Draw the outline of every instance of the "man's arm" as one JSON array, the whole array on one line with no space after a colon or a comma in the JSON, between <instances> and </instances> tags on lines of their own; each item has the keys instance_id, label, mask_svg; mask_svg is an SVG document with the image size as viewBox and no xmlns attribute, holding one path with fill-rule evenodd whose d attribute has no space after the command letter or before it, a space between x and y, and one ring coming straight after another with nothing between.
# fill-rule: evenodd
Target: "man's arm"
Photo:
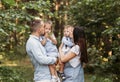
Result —
<instances>
[{"instance_id":1,"label":"man's arm","mask_svg":"<svg viewBox=\"0 0 120 82\"><path fill-rule=\"evenodd\" d=\"M45 55L39 45L35 44L31 46L33 47L31 49L35 59L41 64L54 64L55 63L57 59L54 57L50 57L46 56L46 53Z\"/></svg>"}]
</instances>

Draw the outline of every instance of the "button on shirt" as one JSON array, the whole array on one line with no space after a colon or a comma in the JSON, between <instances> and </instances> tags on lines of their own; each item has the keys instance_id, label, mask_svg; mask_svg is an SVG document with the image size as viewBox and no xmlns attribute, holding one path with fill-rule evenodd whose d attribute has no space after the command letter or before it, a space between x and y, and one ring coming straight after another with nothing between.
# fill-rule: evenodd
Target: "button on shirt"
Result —
<instances>
[{"instance_id":1,"label":"button on shirt","mask_svg":"<svg viewBox=\"0 0 120 82\"><path fill-rule=\"evenodd\" d=\"M35 81L50 80L51 79L51 75L49 69L48 64L54 64L56 62L56 58L54 57L48 57L44 54L46 54L46 52L44 48L40 42L39 39L39 37L32 35L31 34L26 44L26 49L27 53L30 58L35 70L34 75L34 79Z\"/></svg>"}]
</instances>

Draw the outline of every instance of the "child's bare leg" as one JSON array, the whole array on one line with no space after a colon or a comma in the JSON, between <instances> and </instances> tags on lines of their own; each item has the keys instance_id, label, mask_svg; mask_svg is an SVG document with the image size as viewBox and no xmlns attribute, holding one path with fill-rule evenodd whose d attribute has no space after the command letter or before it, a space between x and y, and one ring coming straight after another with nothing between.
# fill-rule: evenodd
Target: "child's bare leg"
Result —
<instances>
[{"instance_id":1,"label":"child's bare leg","mask_svg":"<svg viewBox=\"0 0 120 82\"><path fill-rule=\"evenodd\" d=\"M58 81L56 82L60 82L60 79L58 77L55 64L53 65L49 65L49 67L52 77L52 81L54 82Z\"/></svg>"},{"instance_id":2,"label":"child's bare leg","mask_svg":"<svg viewBox=\"0 0 120 82\"><path fill-rule=\"evenodd\" d=\"M49 65L50 72L52 76L56 76L55 71L55 65L53 64L54 65Z\"/></svg>"},{"instance_id":3,"label":"child's bare leg","mask_svg":"<svg viewBox=\"0 0 120 82\"><path fill-rule=\"evenodd\" d=\"M59 64L60 64L59 72L59 76L63 79L65 79L66 78L64 74L64 63L60 62Z\"/></svg>"}]
</instances>

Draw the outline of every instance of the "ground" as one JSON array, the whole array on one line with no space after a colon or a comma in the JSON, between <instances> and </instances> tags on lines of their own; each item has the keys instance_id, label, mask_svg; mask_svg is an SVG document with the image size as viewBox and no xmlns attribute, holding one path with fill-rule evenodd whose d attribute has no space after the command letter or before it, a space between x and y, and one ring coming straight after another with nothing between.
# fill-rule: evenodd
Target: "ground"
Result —
<instances>
[{"instance_id":1,"label":"ground","mask_svg":"<svg viewBox=\"0 0 120 82\"><path fill-rule=\"evenodd\" d=\"M17 70L21 71L23 73L21 77L21 78L25 79L29 82L33 82L32 77L33 79L33 72L34 70L32 65L28 57L24 58L26 59L18 60L11 61L5 60L4 59L5 62L1 64L0 65L0 66L4 66ZM92 75L90 74L86 74L85 72L85 82L92 82L91 79Z\"/></svg>"}]
</instances>

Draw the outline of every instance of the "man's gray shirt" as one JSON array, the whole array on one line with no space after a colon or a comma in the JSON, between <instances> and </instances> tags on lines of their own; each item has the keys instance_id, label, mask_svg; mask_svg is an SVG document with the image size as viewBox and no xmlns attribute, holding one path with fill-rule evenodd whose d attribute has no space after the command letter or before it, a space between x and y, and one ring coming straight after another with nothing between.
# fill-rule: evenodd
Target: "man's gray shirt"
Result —
<instances>
[{"instance_id":1,"label":"man's gray shirt","mask_svg":"<svg viewBox=\"0 0 120 82\"><path fill-rule=\"evenodd\" d=\"M46 56L46 52L44 48L40 42L39 39L39 37L32 35L31 34L26 44L26 49L27 53L29 56L31 60L35 70L34 75L34 79L35 81L50 80L51 78L51 76L48 65L50 64L54 64L56 62L56 58L52 57L48 57Z\"/></svg>"}]
</instances>

